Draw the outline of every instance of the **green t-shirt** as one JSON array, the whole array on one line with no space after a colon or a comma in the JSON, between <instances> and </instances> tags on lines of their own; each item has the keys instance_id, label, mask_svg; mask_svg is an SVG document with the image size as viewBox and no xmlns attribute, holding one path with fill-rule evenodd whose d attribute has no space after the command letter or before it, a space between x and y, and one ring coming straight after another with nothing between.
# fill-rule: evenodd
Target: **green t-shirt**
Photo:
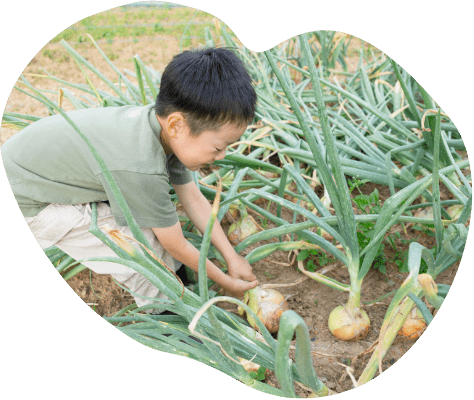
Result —
<instances>
[{"instance_id":1,"label":"green t-shirt","mask_svg":"<svg viewBox=\"0 0 474 400\"><path fill-rule=\"evenodd\" d=\"M167 156L159 140L161 128L156 118L154 104L146 106L130 106L82 109L67 113L100 154L121 190L130 209L140 227L169 227L178 222L176 209L170 198L169 184L186 184L192 180L192 175L173 154ZM13 192L25 218L35 216L50 203L71 204L80 204L98 201L109 201L116 222L120 225L127 224L103 176L99 166L86 143L61 115L54 115L37 121L11 137L1 148L4 165Z\"/></svg>"}]
</instances>

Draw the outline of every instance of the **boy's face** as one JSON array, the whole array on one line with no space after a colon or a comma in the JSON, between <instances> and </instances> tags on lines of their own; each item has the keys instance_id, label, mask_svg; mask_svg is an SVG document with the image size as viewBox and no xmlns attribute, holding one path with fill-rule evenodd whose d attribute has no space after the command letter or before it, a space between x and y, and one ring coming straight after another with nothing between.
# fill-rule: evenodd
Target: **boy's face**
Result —
<instances>
[{"instance_id":1,"label":"boy's face","mask_svg":"<svg viewBox=\"0 0 474 400\"><path fill-rule=\"evenodd\" d=\"M189 127L185 121L183 121L177 134L168 136L168 144L172 151L185 167L191 171L195 171L224 158L226 153L226 148L240 139L247 127L246 125L236 125L228 123L222 126L215 131L204 131L197 136L192 136Z\"/></svg>"}]
</instances>

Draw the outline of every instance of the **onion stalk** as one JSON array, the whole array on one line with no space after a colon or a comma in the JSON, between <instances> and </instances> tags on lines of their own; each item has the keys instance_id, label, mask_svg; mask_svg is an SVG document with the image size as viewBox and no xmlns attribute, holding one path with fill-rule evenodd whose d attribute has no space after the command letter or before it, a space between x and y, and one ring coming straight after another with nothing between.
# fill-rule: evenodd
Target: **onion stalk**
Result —
<instances>
[{"instance_id":1,"label":"onion stalk","mask_svg":"<svg viewBox=\"0 0 474 400\"><path fill-rule=\"evenodd\" d=\"M334 137L329 129L328 117L318 76L306 35L304 34L300 36L303 52L308 63L309 74L311 79L324 141L325 157L322 153L321 144L321 138L311 131L302 113L296 98L289 88L286 80L275 62L274 57L269 50L265 54L273 70L285 93L293 111L299 122L318 168L318 172L328 198L331 202L336 214L340 236L347 258L347 265L351 280L350 288L340 287L349 292L349 298L347 304L343 307L344 311L339 308L332 314L331 323L331 332L339 332L344 331L344 335L339 335L345 340L354 340L368 331L366 322L361 324L361 315L363 320L367 320L360 310L360 294L362 278L358 276L359 270L359 251L354 213L352 209L351 200L348 188L337 152ZM326 216L327 205L319 201L316 205L322 216ZM331 168L325 160L329 161ZM354 322L348 324L348 320ZM345 314L346 318L341 317Z\"/></svg>"}]
</instances>

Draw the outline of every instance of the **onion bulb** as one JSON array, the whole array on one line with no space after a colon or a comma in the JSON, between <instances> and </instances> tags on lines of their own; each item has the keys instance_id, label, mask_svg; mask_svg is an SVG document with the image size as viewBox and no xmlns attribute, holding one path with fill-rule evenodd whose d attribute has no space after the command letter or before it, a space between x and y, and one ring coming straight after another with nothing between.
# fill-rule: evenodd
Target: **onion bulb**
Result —
<instances>
[{"instance_id":1,"label":"onion bulb","mask_svg":"<svg viewBox=\"0 0 474 400\"><path fill-rule=\"evenodd\" d=\"M420 208L419 210L415 212L414 216L418 218L422 218L433 219L433 208L431 207L427 207L423 208Z\"/></svg>"},{"instance_id":2,"label":"onion bulb","mask_svg":"<svg viewBox=\"0 0 474 400\"><path fill-rule=\"evenodd\" d=\"M447 208L447 212L453 220L454 219L458 219L460 216L465 206L457 204L459 205L454 205Z\"/></svg>"},{"instance_id":3,"label":"onion bulb","mask_svg":"<svg viewBox=\"0 0 474 400\"><path fill-rule=\"evenodd\" d=\"M328 324L329 329L336 338L346 341L352 341L364 338L368 334L370 326L370 321L366 312L362 310L358 309L355 315L350 314L344 306L337 306L331 313L329 317Z\"/></svg>"},{"instance_id":4,"label":"onion bulb","mask_svg":"<svg viewBox=\"0 0 474 400\"><path fill-rule=\"evenodd\" d=\"M263 323L270 333L274 333L278 332L280 318L283 312L289 309L287 302L283 295L275 289L263 289L258 286L256 288L246 291L244 297L244 301ZM255 320L252 316L247 314L247 320L252 327L258 330ZM245 311L241 308L239 308L239 314L243 315Z\"/></svg>"},{"instance_id":5,"label":"onion bulb","mask_svg":"<svg viewBox=\"0 0 474 400\"><path fill-rule=\"evenodd\" d=\"M223 222L226 222L231 224L236 220L237 220L239 213L239 208L233 204L231 204L223 219Z\"/></svg>"},{"instance_id":6,"label":"onion bulb","mask_svg":"<svg viewBox=\"0 0 474 400\"><path fill-rule=\"evenodd\" d=\"M414 216L418 218L422 218L433 219L434 217L433 208L431 207L425 207L427 208L422 208L415 212ZM447 208L446 211L451 218L455 220L460 216L463 210L463 205L454 205ZM429 228L433 231L434 231L434 228Z\"/></svg>"},{"instance_id":7,"label":"onion bulb","mask_svg":"<svg viewBox=\"0 0 474 400\"><path fill-rule=\"evenodd\" d=\"M402 327L398 333L400 335L407 339L414 339L419 337L422 333L427 325L421 313L418 308L414 306L405 321Z\"/></svg>"},{"instance_id":8,"label":"onion bulb","mask_svg":"<svg viewBox=\"0 0 474 400\"><path fill-rule=\"evenodd\" d=\"M237 222L232 224L229 228L228 233L228 238L231 243L235 246L248 237L258 232L259 230L258 224L256 222L251 216L241 210L241 218Z\"/></svg>"}]
</instances>

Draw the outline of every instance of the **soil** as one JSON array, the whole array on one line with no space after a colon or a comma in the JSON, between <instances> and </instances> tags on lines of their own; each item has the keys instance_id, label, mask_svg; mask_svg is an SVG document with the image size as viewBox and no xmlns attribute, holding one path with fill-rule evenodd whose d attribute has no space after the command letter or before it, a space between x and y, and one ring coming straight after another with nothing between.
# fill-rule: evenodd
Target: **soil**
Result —
<instances>
[{"instance_id":1,"label":"soil","mask_svg":"<svg viewBox=\"0 0 474 400\"><path fill-rule=\"evenodd\" d=\"M310 331L313 351L324 355L314 354L313 360L318 375L334 392L343 392L354 387L346 371L344 364L354 367L353 375L357 380L371 355L362 355L376 341L390 298L363 307L371 319L371 330L364 339L353 342L343 342L334 338L327 327L328 314L337 306L345 303L347 296L336 290L308 279L296 285L278 289L283 295L288 296L288 306L304 319ZM71 288L100 316L109 316L133 302L132 296L116 285L110 276L98 275L86 269L68 281ZM132 56L139 54L144 63L157 70L162 69L179 47L179 39L169 37L166 41L158 42L142 37L136 42L100 43L105 53L114 57L114 63L122 72L125 68L133 72ZM23 74L42 74L41 68L71 82L86 83L83 75L60 44L47 44L30 62ZM386 245L386 274L372 268L364 279L361 302L370 302L399 287L408 274L400 272L394 262L395 251ZM293 283L303 276L297 269L296 263L289 263L289 253L278 251L265 259L255 263L253 267L260 284L282 284ZM33 99L14 89L7 103L6 111L42 116L48 116L46 108ZM75 46L78 52L112 80L117 78L92 44L83 43ZM383 361L383 371L397 362L416 341L397 338ZM428 248L433 248L434 238L407 225L406 234L400 226L396 226L404 239L415 239ZM27 76L33 87L57 91L62 85L53 81L33 76ZM335 262L335 267L327 275L344 283L349 283L349 276L346 268ZM458 263L437 277L437 283L451 284L458 268ZM382 201L390 195L388 188L367 183L361 190L368 195L377 186ZM2 144L17 131L3 127L0 132L0 140ZM89 76L96 87L107 91L106 85L90 72ZM278 387L278 383L273 373L269 373L265 382ZM297 386L297 395L307 398L308 391ZM242 252L243 257L257 246L265 243L260 241ZM398 251L405 251L409 245L398 244ZM224 308L236 311L231 304L219 304ZM292 215L283 213L283 218L291 221ZM73 108L65 99L65 110ZM58 95L47 94L53 99Z\"/></svg>"}]
</instances>

